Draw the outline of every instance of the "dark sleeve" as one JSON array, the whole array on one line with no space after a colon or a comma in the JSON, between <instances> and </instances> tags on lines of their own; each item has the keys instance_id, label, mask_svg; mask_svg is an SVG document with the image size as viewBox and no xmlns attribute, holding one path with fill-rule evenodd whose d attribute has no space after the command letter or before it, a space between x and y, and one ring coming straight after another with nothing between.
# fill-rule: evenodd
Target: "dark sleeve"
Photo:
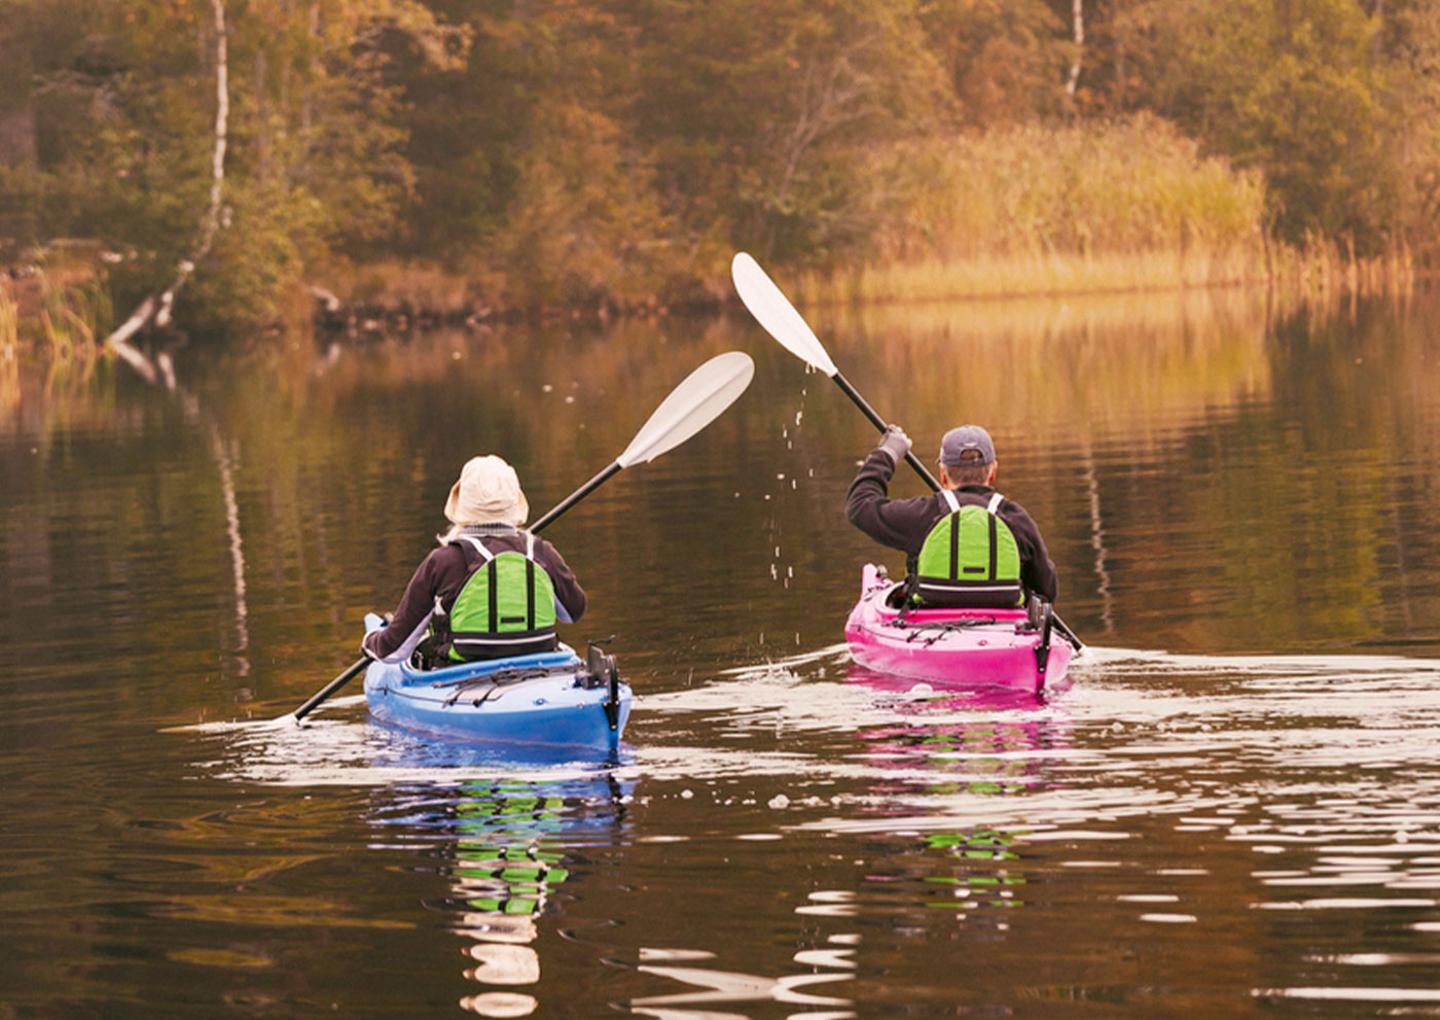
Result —
<instances>
[{"instance_id":1,"label":"dark sleeve","mask_svg":"<svg viewBox=\"0 0 1440 1020\"><path fill-rule=\"evenodd\" d=\"M902 500L888 500L888 485L896 466L887 454L877 449L868 456L850 487L847 495L846 514L852 524L875 541L913 556L918 555L934 517L933 499L928 496Z\"/></svg>"},{"instance_id":2,"label":"dark sleeve","mask_svg":"<svg viewBox=\"0 0 1440 1020\"><path fill-rule=\"evenodd\" d=\"M579 622L587 607L587 596L571 569L555 547L542 539L537 541L536 558L550 576L554 586L555 596L569 614L573 621Z\"/></svg>"},{"instance_id":3,"label":"dark sleeve","mask_svg":"<svg viewBox=\"0 0 1440 1020\"><path fill-rule=\"evenodd\" d=\"M447 548L432 551L416 570L392 616L390 623L384 628L366 635L364 648L378 658L383 659L394 653L417 628L424 623L433 609L441 578L440 558L447 553Z\"/></svg>"},{"instance_id":4,"label":"dark sleeve","mask_svg":"<svg viewBox=\"0 0 1440 1020\"><path fill-rule=\"evenodd\" d=\"M1058 579L1054 565L1049 556L1037 525L1020 505L1008 502L1002 509L1002 516L1014 535L1021 555L1021 581L1025 589L1038 595L1052 604L1058 596Z\"/></svg>"}]
</instances>

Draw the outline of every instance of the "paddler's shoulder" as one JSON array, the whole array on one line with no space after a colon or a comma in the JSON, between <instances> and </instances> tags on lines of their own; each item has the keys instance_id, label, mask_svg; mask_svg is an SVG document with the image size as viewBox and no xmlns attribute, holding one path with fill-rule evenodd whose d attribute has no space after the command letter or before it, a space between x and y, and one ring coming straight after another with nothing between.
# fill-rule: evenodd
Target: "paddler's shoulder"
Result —
<instances>
[{"instance_id":1,"label":"paddler's shoulder","mask_svg":"<svg viewBox=\"0 0 1440 1020\"><path fill-rule=\"evenodd\" d=\"M421 564L419 570L423 572L434 573L442 573L457 566L463 569L466 561L465 552L454 541L431 549Z\"/></svg>"}]
</instances>

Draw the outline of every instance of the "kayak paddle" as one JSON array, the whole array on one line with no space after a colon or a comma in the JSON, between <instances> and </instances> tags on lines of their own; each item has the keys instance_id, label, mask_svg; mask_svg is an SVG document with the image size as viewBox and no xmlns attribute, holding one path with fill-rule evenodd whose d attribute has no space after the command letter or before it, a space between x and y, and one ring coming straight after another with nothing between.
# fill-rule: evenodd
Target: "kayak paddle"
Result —
<instances>
[{"instance_id":1,"label":"kayak paddle","mask_svg":"<svg viewBox=\"0 0 1440 1020\"><path fill-rule=\"evenodd\" d=\"M536 521L529 530L539 532L618 472L636 464L650 462L692 437L712 422L738 398L748 386L754 374L754 364L749 356L740 352L728 352L710 359L695 370L673 390L652 414L618 458Z\"/></svg>"},{"instance_id":2,"label":"kayak paddle","mask_svg":"<svg viewBox=\"0 0 1440 1020\"><path fill-rule=\"evenodd\" d=\"M884 432L889 426L841 373L808 324L752 256L740 251L732 259L732 278L741 300L754 317L770 335L786 349L832 379L879 431ZM928 469L910 450L904 458L934 492L941 487Z\"/></svg>"},{"instance_id":3,"label":"kayak paddle","mask_svg":"<svg viewBox=\"0 0 1440 1020\"><path fill-rule=\"evenodd\" d=\"M652 461L695 435L719 417L748 388L754 373L754 363L747 354L732 351L715 356L697 368L678 385L656 409L616 460L534 522L528 530L537 534L623 469ZM363 656L292 713L297 723L362 671L371 660Z\"/></svg>"},{"instance_id":4,"label":"kayak paddle","mask_svg":"<svg viewBox=\"0 0 1440 1020\"><path fill-rule=\"evenodd\" d=\"M784 348L833 380L881 433L889 426L839 370L809 325L789 300L753 257L744 252L737 252L732 261L732 279L741 301L763 328ZM940 483L912 451L906 451L905 460L920 476L932 491L940 491ZM1076 635L1052 610L1053 624L1079 649L1084 647Z\"/></svg>"}]
</instances>

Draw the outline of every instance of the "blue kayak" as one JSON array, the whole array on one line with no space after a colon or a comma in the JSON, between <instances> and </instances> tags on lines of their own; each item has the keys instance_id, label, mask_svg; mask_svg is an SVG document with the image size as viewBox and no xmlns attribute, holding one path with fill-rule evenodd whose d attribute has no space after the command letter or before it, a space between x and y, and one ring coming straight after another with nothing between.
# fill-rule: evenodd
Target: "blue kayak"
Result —
<instances>
[{"instance_id":1,"label":"blue kayak","mask_svg":"<svg viewBox=\"0 0 1440 1020\"><path fill-rule=\"evenodd\" d=\"M556 651L465 663L434 670L419 670L407 664L371 663L366 672L364 687L371 715L381 722L467 744L539 744L614 749L618 744L632 707L632 688L618 678L613 658L594 649L585 661L563 642ZM367 632L384 624L372 614L366 618Z\"/></svg>"}]
</instances>

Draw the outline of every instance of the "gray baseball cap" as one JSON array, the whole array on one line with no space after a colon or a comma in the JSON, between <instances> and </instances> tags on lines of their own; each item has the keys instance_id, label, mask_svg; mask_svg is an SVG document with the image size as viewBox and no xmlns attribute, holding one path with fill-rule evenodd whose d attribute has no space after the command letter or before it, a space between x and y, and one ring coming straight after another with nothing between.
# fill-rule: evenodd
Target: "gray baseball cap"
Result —
<instances>
[{"instance_id":1,"label":"gray baseball cap","mask_svg":"<svg viewBox=\"0 0 1440 1020\"><path fill-rule=\"evenodd\" d=\"M942 439L939 459L941 464L954 467L967 467L993 464L996 459L994 444L988 432L980 426L967 424L949 430Z\"/></svg>"}]
</instances>

